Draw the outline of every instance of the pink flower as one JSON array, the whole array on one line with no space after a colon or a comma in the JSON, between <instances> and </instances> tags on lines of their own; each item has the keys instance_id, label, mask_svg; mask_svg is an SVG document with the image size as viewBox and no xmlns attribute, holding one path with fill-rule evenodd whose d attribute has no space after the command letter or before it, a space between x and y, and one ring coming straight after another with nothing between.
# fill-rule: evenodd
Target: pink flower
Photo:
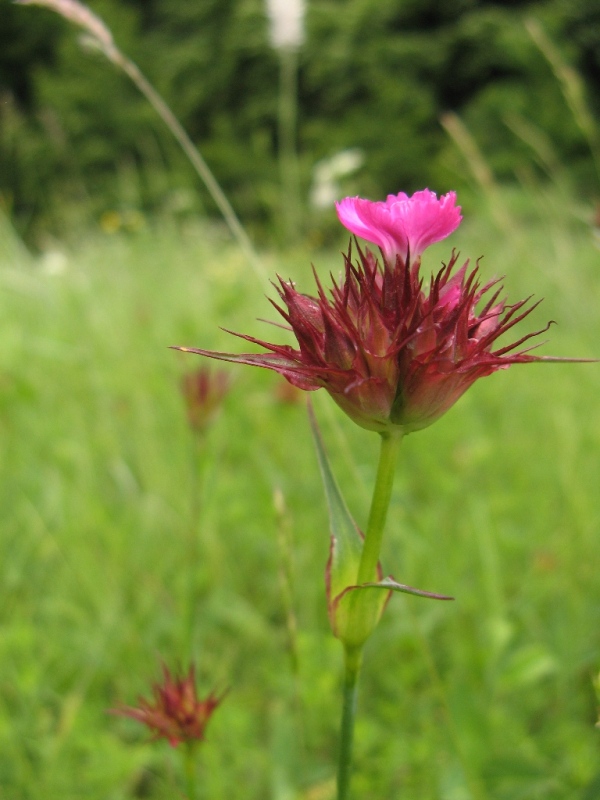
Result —
<instances>
[{"instance_id":1,"label":"pink flower","mask_svg":"<svg viewBox=\"0 0 600 800\"><path fill-rule=\"evenodd\" d=\"M114 714L130 717L146 725L152 732L155 739L164 738L174 747L183 742L202 741L207 723L222 699L210 694L204 701L198 698L195 682L195 671L192 664L186 677L172 676L168 669L163 665L163 682L153 686L154 698L153 702L140 697L138 707L124 707L110 710Z\"/></svg>"},{"instance_id":2,"label":"pink flower","mask_svg":"<svg viewBox=\"0 0 600 800\"><path fill-rule=\"evenodd\" d=\"M477 379L517 363L559 359L535 356L519 346L542 331L530 333L499 347L496 340L524 318L536 307L523 300L511 305L499 297L502 290L494 280L481 287L477 267L470 269L467 262L453 274L457 259L456 255L434 276L425 292L417 263L410 268L399 253L395 260L385 259L382 267L371 252L359 250L359 259L353 264L350 250L345 258L345 278L327 293L317 278L317 297L300 294L292 283L281 280L278 289L283 307L275 305L295 336L299 346L273 344L245 335L236 336L265 348L267 353L230 354L190 348L177 348L217 359L262 367L278 372L296 387L309 391L325 388L335 401L359 426L382 433L395 426L407 433L424 428L442 416ZM421 233L421 243L436 237Z\"/></svg>"},{"instance_id":3,"label":"pink flower","mask_svg":"<svg viewBox=\"0 0 600 800\"><path fill-rule=\"evenodd\" d=\"M354 234L380 247L384 254L385 259L393 264L397 256L413 265L428 246L449 236L458 226L461 220L460 207L456 206L456 194L452 191L438 199L435 193L426 189L417 192L411 197L402 192L397 195L389 195L385 202L373 202L359 198L346 198L336 204L338 216L343 225Z\"/></svg>"}]
</instances>

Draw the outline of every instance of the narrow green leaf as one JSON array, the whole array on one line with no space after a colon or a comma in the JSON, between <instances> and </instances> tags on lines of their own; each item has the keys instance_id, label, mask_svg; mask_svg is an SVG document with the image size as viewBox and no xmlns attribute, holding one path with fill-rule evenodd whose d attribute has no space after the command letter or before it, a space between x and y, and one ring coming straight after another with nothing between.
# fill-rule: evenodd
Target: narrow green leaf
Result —
<instances>
[{"instance_id":1,"label":"narrow green leaf","mask_svg":"<svg viewBox=\"0 0 600 800\"><path fill-rule=\"evenodd\" d=\"M389 576L376 583L367 583L352 587L352 590L359 589L365 589L376 588L419 596L431 599L450 601L456 599L450 596L429 592L398 583Z\"/></svg>"},{"instance_id":2,"label":"narrow green leaf","mask_svg":"<svg viewBox=\"0 0 600 800\"><path fill-rule=\"evenodd\" d=\"M314 439L329 512L332 541L331 558L329 569L329 597L333 598L342 593L344 589L356 583L363 543L361 535L349 511L338 487L330 467L324 445L310 401L308 407L309 418Z\"/></svg>"}]
</instances>

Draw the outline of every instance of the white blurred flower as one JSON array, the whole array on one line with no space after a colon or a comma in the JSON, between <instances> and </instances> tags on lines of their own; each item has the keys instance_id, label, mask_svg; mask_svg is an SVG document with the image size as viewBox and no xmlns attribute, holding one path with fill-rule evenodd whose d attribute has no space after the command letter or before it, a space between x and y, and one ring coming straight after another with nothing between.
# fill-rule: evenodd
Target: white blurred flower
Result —
<instances>
[{"instance_id":1,"label":"white blurred flower","mask_svg":"<svg viewBox=\"0 0 600 800\"><path fill-rule=\"evenodd\" d=\"M66 272L68 265L68 258L64 252L56 249L46 250L40 257L39 264L42 272L48 275L60 275Z\"/></svg>"},{"instance_id":2,"label":"white blurred flower","mask_svg":"<svg viewBox=\"0 0 600 800\"><path fill-rule=\"evenodd\" d=\"M296 49L302 46L305 38L304 22L305 10L305 0L266 0L267 14L269 19L271 44L276 49Z\"/></svg>"},{"instance_id":3,"label":"white blurred flower","mask_svg":"<svg viewBox=\"0 0 600 800\"><path fill-rule=\"evenodd\" d=\"M310 195L311 205L317 209L330 207L342 196L343 192L338 182L342 178L351 174L361 167L364 161L364 153L358 148L350 148L339 152L327 159L322 160L316 163L313 168L313 180Z\"/></svg>"}]
</instances>

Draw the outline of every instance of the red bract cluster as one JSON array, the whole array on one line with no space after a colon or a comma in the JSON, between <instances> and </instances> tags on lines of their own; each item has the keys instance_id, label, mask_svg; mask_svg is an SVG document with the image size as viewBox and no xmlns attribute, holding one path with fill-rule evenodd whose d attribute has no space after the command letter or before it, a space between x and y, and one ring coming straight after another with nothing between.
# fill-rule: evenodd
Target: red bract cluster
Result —
<instances>
[{"instance_id":1,"label":"red bract cluster","mask_svg":"<svg viewBox=\"0 0 600 800\"><path fill-rule=\"evenodd\" d=\"M358 250L358 260L353 264L350 250L346 256L343 281L334 283L328 295L317 278L318 293L315 298L297 292L292 282L281 281L278 290L285 307L275 306L296 336L299 348L269 343L247 335L235 334L270 351L263 354L233 354L183 348L213 358L263 367L281 373L291 384L308 391L325 388L340 407L362 427L382 433L396 425L406 433L424 428L440 417L479 378L516 363L550 359L537 357L517 348L541 331L530 333L509 344L497 348L496 341L535 308L524 300L510 306L501 298L497 280L481 286L477 268L469 270L467 261L455 274L456 254L432 279L426 291L416 263L411 269L399 255L393 263L384 258L382 266L371 252Z\"/></svg>"},{"instance_id":2,"label":"red bract cluster","mask_svg":"<svg viewBox=\"0 0 600 800\"><path fill-rule=\"evenodd\" d=\"M151 731L155 739L164 738L174 747L183 742L203 741L207 723L222 699L211 694L203 700L198 699L195 683L195 671L193 665L185 677L172 676L167 668L163 666L163 683L153 685L154 701L139 698L139 707L124 707L111 710L114 714L130 717L146 725Z\"/></svg>"},{"instance_id":3,"label":"red bract cluster","mask_svg":"<svg viewBox=\"0 0 600 800\"><path fill-rule=\"evenodd\" d=\"M389 195L385 202L373 202L356 197L343 199L336 207L341 222L353 233L381 247L381 262L369 251L359 249L356 263L348 250L343 278L326 293L317 277L317 297L300 294L292 283L280 280L277 288L284 307L274 304L297 339L298 348L270 343L249 336L235 334L270 351L262 354L230 354L190 348L177 348L226 361L243 363L277 371L295 386L308 391L325 388L341 408L362 427L382 433L394 428L406 433L422 429L441 417L478 378L520 362L570 360L534 356L520 346L543 331L532 332L508 344L500 345L497 340L536 308L525 300L509 305L501 295L502 288L496 280L481 286L477 268L470 269L467 262L455 272L457 257L455 253L426 286L420 273L422 251L449 236L462 220L454 191L439 198L427 188L410 196L405 194Z\"/></svg>"},{"instance_id":4,"label":"red bract cluster","mask_svg":"<svg viewBox=\"0 0 600 800\"><path fill-rule=\"evenodd\" d=\"M200 432L205 430L215 418L230 387L230 376L222 370L212 371L205 366L195 371L186 375L182 378L181 387L186 406L188 419L191 429Z\"/></svg>"}]
</instances>

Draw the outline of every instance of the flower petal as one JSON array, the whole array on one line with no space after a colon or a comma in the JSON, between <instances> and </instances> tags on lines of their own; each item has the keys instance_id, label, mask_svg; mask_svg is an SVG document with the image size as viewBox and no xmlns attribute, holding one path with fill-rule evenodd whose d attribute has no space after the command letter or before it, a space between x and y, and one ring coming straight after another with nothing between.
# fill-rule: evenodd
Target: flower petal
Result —
<instances>
[{"instance_id":1,"label":"flower petal","mask_svg":"<svg viewBox=\"0 0 600 800\"><path fill-rule=\"evenodd\" d=\"M456 192L450 192L438 199L436 194L428 189L416 192L411 198L402 192L388 196L385 202L373 202L359 198L346 198L336 204L338 216L343 225L353 233L380 247L388 261L394 262L397 256L414 263L428 246L449 236L458 226L461 220L460 207L456 206Z\"/></svg>"}]
</instances>

